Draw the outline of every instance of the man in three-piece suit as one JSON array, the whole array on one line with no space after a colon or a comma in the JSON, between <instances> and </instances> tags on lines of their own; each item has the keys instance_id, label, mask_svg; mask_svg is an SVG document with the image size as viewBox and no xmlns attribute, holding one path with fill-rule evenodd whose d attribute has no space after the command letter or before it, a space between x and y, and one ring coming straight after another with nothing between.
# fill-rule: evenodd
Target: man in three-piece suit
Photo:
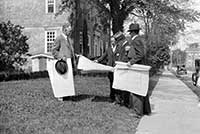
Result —
<instances>
[{"instance_id":1,"label":"man in three-piece suit","mask_svg":"<svg viewBox=\"0 0 200 134\"><path fill-rule=\"evenodd\" d=\"M59 94L58 100L61 100L61 102L67 93L67 91L72 90L74 88L73 79L73 70L72 68L75 62L74 57L75 57L74 50L72 45L72 41L70 37L71 35L71 24L69 23L67 23L63 25L62 29L62 33L55 39L53 48L52 49L52 53L53 57L57 60L61 60L61 59L65 61L68 65L68 70L67 74L70 75L71 78L69 79L68 83L71 83L72 87L71 89L66 89L70 87L64 87L64 89L55 89L59 92L66 92L60 95Z\"/></svg>"},{"instance_id":2,"label":"man in three-piece suit","mask_svg":"<svg viewBox=\"0 0 200 134\"><path fill-rule=\"evenodd\" d=\"M71 24L69 23L65 23L67 24L64 24L62 28L62 32L61 35L60 35L55 39L53 48L52 49L52 53L55 59L63 59L65 60L67 58L73 58L74 54L74 50L72 44L73 43L70 37L71 35Z\"/></svg>"}]
</instances>

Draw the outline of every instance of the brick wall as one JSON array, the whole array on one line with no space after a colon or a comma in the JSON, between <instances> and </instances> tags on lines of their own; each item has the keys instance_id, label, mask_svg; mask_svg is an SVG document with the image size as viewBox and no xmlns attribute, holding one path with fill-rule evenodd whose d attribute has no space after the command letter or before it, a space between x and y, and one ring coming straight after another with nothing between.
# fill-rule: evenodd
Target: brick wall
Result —
<instances>
[{"instance_id":1,"label":"brick wall","mask_svg":"<svg viewBox=\"0 0 200 134\"><path fill-rule=\"evenodd\" d=\"M2 11L0 15L1 20L0 21L6 21L10 20L13 24L18 24L24 27L24 34L28 36L29 39L27 43L28 43L30 48L29 51L30 54L44 53L45 47L45 30L52 28L56 29L59 33L60 28L67 19L68 15L66 13L55 18L55 14L47 14L46 11L46 0L1 0L0 3L0 11ZM56 0L57 8L55 9L58 9L58 5L60 2L60 0Z\"/></svg>"},{"instance_id":2,"label":"brick wall","mask_svg":"<svg viewBox=\"0 0 200 134\"><path fill-rule=\"evenodd\" d=\"M63 24L67 18L67 14L59 16L55 19L55 15L53 14L47 14L45 11L46 6L45 5L45 1L47 0L2 0L0 1L5 1L0 3L0 4L4 4L3 7L4 12L3 17L4 15L4 20L12 20L15 24L19 24L24 26L27 27L35 27L54 26L59 26ZM58 7L60 0L56 0L57 6ZM59 8L55 8L57 9Z\"/></svg>"}]
</instances>

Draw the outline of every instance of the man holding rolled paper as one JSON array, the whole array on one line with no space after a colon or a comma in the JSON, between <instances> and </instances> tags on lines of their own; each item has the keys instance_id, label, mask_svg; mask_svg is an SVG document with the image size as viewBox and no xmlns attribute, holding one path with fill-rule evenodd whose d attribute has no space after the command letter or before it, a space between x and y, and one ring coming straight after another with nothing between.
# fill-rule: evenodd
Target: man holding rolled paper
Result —
<instances>
[{"instance_id":1,"label":"man holding rolled paper","mask_svg":"<svg viewBox=\"0 0 200 134\"><path fill-rule=\"evenodd\" d=\"M109 66L113 67L115 64L115 55L116 45L114 37L111 37L111 46L108 46L107 50L105 52L101 57L96 60L93 61L98 62L100 63L104 61L107 61L106 65L107 64ZM114 102L115 100L115 95L116 89L112 88L113 80L113 72L108 72L108 77L110 84L110 98L111 102Z\"/></svg>"},{"instance_id":2,"label":"man holding rolled paper","mask_svg":"<svg viewBox=\"0 0 200 134\"><path fill-rule=\"evenodd\" d=\"M139 24L132 24L134 23L130 24L128 32L129 32L131 36L131 40L130 42L123 45L122 46L119 52L119 55L117 61L126 62L128 67L130 67L135 64L139 64L144 65L145 63L145 47L144 40L139 34L140 29ZM140 95L132 92L130 92L127 90L123 90L121 94L121 96L124 105L132 109L136 114L141 115L147 114L147 115L151 113L151 111L148 94L145 96ZM134 79L130 81L136 81ZM138 72L134 73L137 74L137 73ZM147 90L148 92L148 89Z\"/></svg>"}]
</instances>

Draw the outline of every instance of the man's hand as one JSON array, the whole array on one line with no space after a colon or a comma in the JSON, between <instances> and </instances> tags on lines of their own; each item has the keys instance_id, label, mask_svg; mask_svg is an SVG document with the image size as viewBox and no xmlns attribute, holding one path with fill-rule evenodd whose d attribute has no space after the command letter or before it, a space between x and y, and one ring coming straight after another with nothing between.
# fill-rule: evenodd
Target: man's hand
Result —
<instances>
[{"instance_id":1,"label":"man's hand","mask_svg":"<svg viewBox=\"0 0 200 134\"><path fill-rule=\"evenodd\" d=\"M68 59L64 56L63 55L62 60L66 61Z\"/></svg>"},{"instance_id":2,"label":"man's hand","mask_svg":"<svg viewBox=\"0 0 200 134\"><path fill-rule=\"evenodd\" d=\"M128 67L131 67L131 63L129 61L127 64Z\"/></svg>"},{"instance_id":3,"label":"man's hand","mask_svg":"<svg viewBox=\"0 0 200 134\"><path fill-rule=\"evenodd\" d=\"M94 62L98 63L98 60L94 60Z\"/></svg>"}]
</instances>

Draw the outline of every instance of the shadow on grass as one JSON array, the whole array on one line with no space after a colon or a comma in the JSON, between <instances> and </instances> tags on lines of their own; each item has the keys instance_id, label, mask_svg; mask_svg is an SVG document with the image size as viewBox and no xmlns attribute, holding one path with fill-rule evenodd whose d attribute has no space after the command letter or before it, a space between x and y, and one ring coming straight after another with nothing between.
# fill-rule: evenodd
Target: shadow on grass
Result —
<instances>
[{"instance_id":1,"label":"shadow on grass","mask_svg":"<svg viewBox=\"0 0 200 134\"><path fill-rule=\"evenodd\" d=\"M66 101L72 101L76 102L91 98L93 99L90 101L95 102L110 102L110 97L106 96L99 96L95 95L81 94L82 95L72 96L64 97L63 100Z\"/></svg>"},{"instance_id":2,"label":"shadow on grass","mask_svg":"<svg viewBox=\"0 0 200 134\"><path fill-rule=\"evenodd\" d=\"M79 94L81 95L72 96L64 97L63 100L66 101L72 101L76 102L91 98L92 98L91 101L94 102L111 102L110 97L108 96L91 95L88 94ZM157 74L154 74L156 75L150 77L149 82L149 89L148 93L150 97L151 96L154 89L157 84L158 81L162 74L162 72L161 72ZM169 76L165 76L163 77L167 77Z\"/></svg>"},{"instance_id":3,"label":"shadow on grass","mask_svg":"<svg viewBox=\"0 0 200 134\"><path fill-rule=\"evenodd\" d=\"M110 97L106 96L94 96L94 99L93 97L92 102L110 102Z\"/></svg>"},{"instance_id":4,"label":"shadow on grass","mask_svg":"<svg viewBox=\"0 0 200 134\"><path fill-rule=\"evenodd\" d=\"M66 101L73 101L77 102L80 101L94 97L94 95L82 94L80 95L72 96L64 97L63 100Z\"/></svg>"}]
</instances>

